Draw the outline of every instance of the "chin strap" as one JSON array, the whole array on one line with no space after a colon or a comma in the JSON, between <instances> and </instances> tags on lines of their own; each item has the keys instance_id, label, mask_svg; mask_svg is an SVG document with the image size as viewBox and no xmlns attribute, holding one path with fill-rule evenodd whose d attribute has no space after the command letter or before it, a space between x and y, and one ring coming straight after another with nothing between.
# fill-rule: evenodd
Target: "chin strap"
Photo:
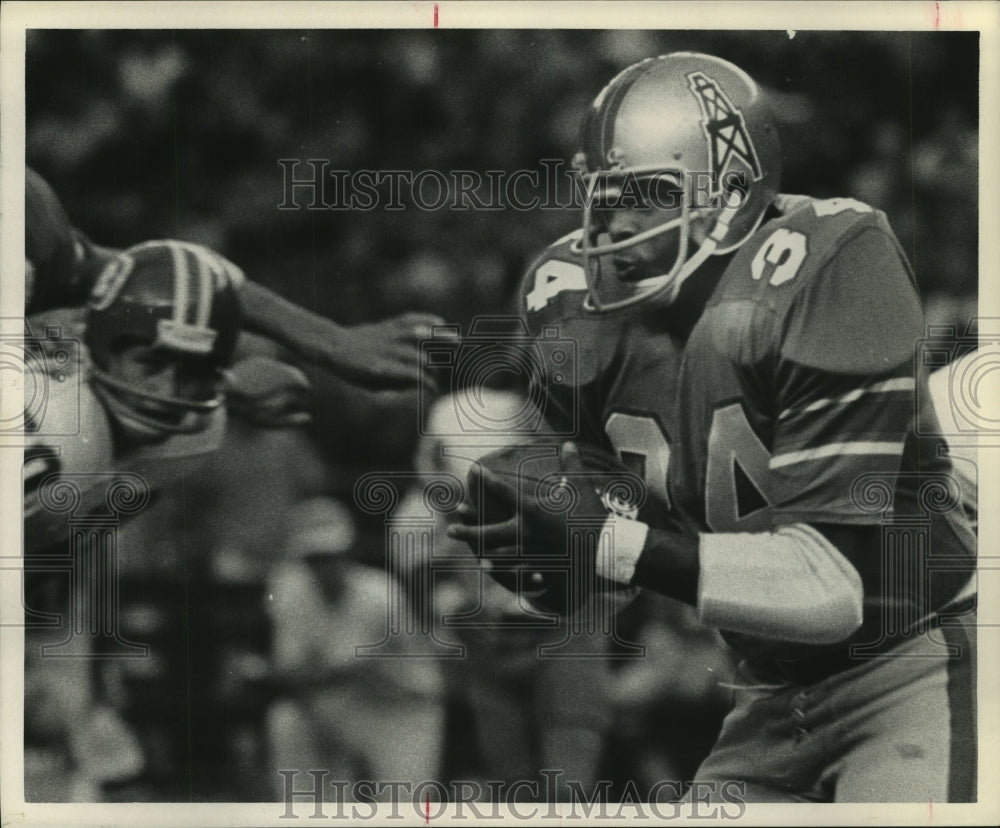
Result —
<instances>
[{"instance_id":1,"label":"chin strap","mask_svg":"<svg viewBox=\"0 0 1000 828\"><path fill-rule=\"evenodd\" d=\"M130 386L111 376L94 365L90 372L91 385L117 422L128 431L143 438L160 437L176 434L188 434L203 430L208 417L222 405L223 397L219 395L208 401L189 401L137 391ZM141 411L133 404L129 404L129 400L145 401L164 406L181 414L176 423Z\"/></svg>"},{"instance_id":2,"label":"chin strap","mask_svg":"<svg viewBox=\"0 0 1000 828\"><path fill-rule=\"evenodd\" d=\"M727 204L721 211L707 239L682 266L676 276L663 288L669 288L668 301L672 304L676 299L682 286L689 276L714 254L727 234L731 222L739 209L739 205Z\"/></svg>"}]
</instances>

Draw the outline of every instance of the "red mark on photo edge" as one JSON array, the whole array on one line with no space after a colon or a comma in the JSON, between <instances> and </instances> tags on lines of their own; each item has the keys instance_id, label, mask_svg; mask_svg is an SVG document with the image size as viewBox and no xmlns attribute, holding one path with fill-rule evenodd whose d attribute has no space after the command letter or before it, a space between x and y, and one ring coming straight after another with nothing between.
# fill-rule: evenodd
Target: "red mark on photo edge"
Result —
<instances>
[{"instance_id":1,"label":"red mark on photo edge","mask_svg":"<svg viewBox=\"0 0 1000 828\"><path fill-rule=\"evenodd\" d=\"M430 803L429 792L425 796L425 824L430 824ZM435 26L437 21L436 20L437 8L435 5Z\"/></svg>"},{"instance_id":2,"label":"red mark on photo edge","mask_svg":"<svg viewBox=\"0 0 1000 828\"><path fill-rule=\"evenodd\" d=\"M934 30L938 31L940 27L940 4L939 0L935 0L935 7ZM436 10L436 5L435 8L435 26L437 25Z\"/></svg>"},{"instance_id":3,"label":"red mark on photo edge","mask_svg":"<svg viewBox=\"0 0 1000 828\"><path fill-rule=\"evenodd\" d=\"M433 27L437 29L439 22L439 10L438 5L439 4L435 3L433 13Z\"/></svg>"}]
</instances>

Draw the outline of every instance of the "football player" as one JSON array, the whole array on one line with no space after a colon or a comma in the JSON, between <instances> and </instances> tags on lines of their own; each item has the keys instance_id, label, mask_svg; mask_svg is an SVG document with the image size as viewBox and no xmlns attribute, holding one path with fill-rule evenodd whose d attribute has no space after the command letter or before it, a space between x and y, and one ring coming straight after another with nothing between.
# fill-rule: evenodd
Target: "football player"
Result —
<instances>
[{"instance_id":1,"label":"football player","mask_svg":"<svg viewBox=\"0 0 1000 828\"><path fill-rule=\"evenodd\" d=\"M779 195L780 159L777 130L761 90L743 70L704 54L677 53L639 62L617 75L595 99L585 119L578 163L588 187L583 226L552 264L529 275L528 312L559 304L580 325L607 331L617 344L605 376L590 388L586 374L576 390L584 439L602 430L623 457L643 460L650 492L663 492L671 511L630 521L609 513L606 525L615 540L590 561L597 575L657 591L695 607L702 622L717 628L742 661L722 733L695 778L710 788L736 779L747 802L974 801L976 777L972 603L956 600L973 574L975 543L941 437L925 433L935 417L914 352L925 325L912 271L883 213L850 198L820 200ZM468 509L452 534L490 551L563 545L567 529L561 517L526 499L514 521L482 526ZM642 386L621 394L637 363L646 363ZM573 442L562 447L565 465L583 473ZM508 489L486 469L481 481L501 498Z\"/></svg>"},{"instance_id":2,"label":"football player","mask_svg":"<svg viewBox=\"0 0 1000 828\"><path fill-rule=\"evenodd\" d=\"M28 432L35 432L24 454L26 550L47 545L65 531L65 515L45 509L40 484L50 475L131 471L141 474L151 485L160 485L183 469L189 461L217 448L224 428L223 370L231 364L240 330L241 312L237 291L244 278L240 269L205 248L174 241L155 241L138 245L112 257L96 280L84 318L82 348L58 360L50 354L33 363L41 374L34 383L45 395L45 405L29 412ZM95 488L84 497L103 498L96 477L81 477ZM61 347L65 339L39 340L42 350Z\"/></svg>"},{"instance_id":3,"label":"football player","mask_svg":"<svg viewBox=\"0 0 1000 828\"><path fill-rule=\"evenodd\" d=\"M85 312L82 342L74 342L70 331L53 339L38 339L32 383L41 402L26 409L27 443L24 468L25 595L29 618L40 611L75 616L73 631L31 623L26 630L25 696L26 754L66 742L66 789L43 794L43 782L28 772L25 787L30 798L100 800L107 788L139 775L144 764L140 745L115 708L96 689L92 661L81 657L98 652L118 635L105 616L98 638L91 635L98 614L118 607L117 559L95 564L112 581L109 593L87 603L99 577L87 565L106 551L114 557L114 546L77 521L119 505L129 514L144 506L148 495L195 468L218 447L224 430L223 370L230 365L241 328L237 288L243 276L235 266L203 248L170 240L145 243L112 256L100 273ZM65 657L45 658L46 647ZM55 320L44 313L35 322ZM74 577L64 576L68 565Z\"/></svg>"},{"instance_id":4,"label":"football player","mask_svg":"<svg viewBox=\"0 0 1000 828\"><path fill-rule=\"evenodd\" d=\"M430 335L431 326L442 322L437 316L421 313L409 313L378 322L344 328L327 318L308 311L249 279L243 279L238 287L246 329L275 340L303 360L330 371L352 382L371 388L409 388L422 384L434 387L433 377L420 369L416 344ZM28 167L25 174L25 294L27 315L50 309L80 306L86 301L95 280L115 252L94 244L72 224L56 194L40 175Z\"/></svg>"}]
</instances>

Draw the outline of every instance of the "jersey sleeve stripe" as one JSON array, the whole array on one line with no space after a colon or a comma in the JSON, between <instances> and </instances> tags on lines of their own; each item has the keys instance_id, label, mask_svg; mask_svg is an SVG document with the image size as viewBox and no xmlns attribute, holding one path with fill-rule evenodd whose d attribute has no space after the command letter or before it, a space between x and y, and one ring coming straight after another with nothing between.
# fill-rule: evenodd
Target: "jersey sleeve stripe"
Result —
<instances>
[{"instance_id":1,"label":"jersey sleeve stripe","mask_svg":"<svg viewBox=\"0 0 1000 828\"><path fill-rule=\"evenodd\" d=\"M854 441L833 443L814 448L775 455L769 462L769 468L774 469L808 461L839 455L883 455L902 456L904 447L903 442Z\"/></svg>"},{"instance_id":2,"label":"jersey sleeve stripe","mask_svg":"<svg viewBox=\"0 0 1000 828\"><path fill-rule=\"evenodd\" d=\"M781 412L778 419L783 420L796 415L811 413L832 406L845 404L855 401L868 394L899 392L913 392L916 386L914 377L897 377L863 388L856 389L840 396L819 399L801 408L788 408Z\"/></svg>"}]
</instances>

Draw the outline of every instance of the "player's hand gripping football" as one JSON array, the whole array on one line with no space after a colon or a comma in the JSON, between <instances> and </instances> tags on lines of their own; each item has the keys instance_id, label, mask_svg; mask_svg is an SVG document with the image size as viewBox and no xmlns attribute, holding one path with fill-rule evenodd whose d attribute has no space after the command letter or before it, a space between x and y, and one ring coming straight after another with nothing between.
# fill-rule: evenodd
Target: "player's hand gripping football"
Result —
<instances>
[{"instance_id":1,"label":"player's hand gripping football","mask_svg":"<svg viewBox=\"0 0 1000 828\"><path fill-rule=\"evenodd\" d=\"M607 511L600 497L600 489L589 481L576 444L569 440L560 447L559 462L566 473L550 487L544 502L530 486L518 487L489 468L482 465L475 465L469 473L469 488L481 503L493 502L508 505L510 517L491 523L484 522L484 511L467 502L457 512L461 522L448 528L450 536L466 542L486 559L499 558L527 558L550 555L565 546L567 510L558 508L565 496L576 496L586 501L578 504L578 510L584 514L596 515Z\"/></svg>"},{"instance_id":2,"label":"player's hand gripping football","mask_svg":"<svg viewBox=\"0 0 1000 828\"><path fill-rule=\"evenodd\" d=\"M596 593L620 590L624 586L596 577L597 546L607 517L613 513L634 516L634 509L625 502L641 500L641 481L616 462L588 448L585 457L574 442L565 442L560 448L558 457L541 458L523 464L517 450L498 452L473 468L469 476L470 501L458 510L459 523L451 525L449 535L468 543L491 576L503 586L518 593L537 608L568 614L587 604ZM627 496L620 496L619 488L629 491Z\"/></svg>"}]
</instances>

